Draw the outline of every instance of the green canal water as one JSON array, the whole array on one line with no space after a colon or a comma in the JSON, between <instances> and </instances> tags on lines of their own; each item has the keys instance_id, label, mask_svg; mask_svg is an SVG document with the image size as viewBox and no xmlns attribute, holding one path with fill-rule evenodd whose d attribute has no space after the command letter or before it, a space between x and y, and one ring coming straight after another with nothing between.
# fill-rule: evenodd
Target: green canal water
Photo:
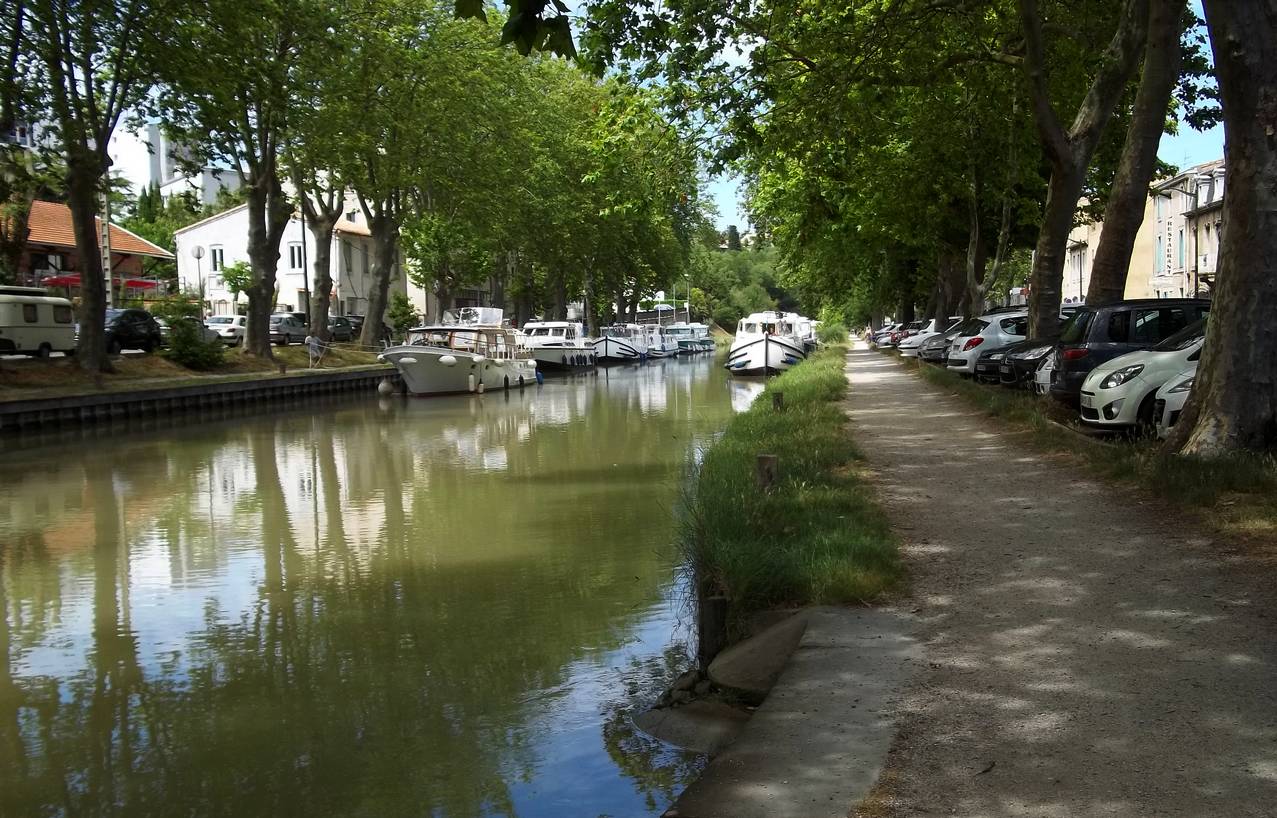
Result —
<instances>
[{"instance_id":1,"label":"green canal water","mask_svg":"<svg viewBox=\"0 0 1277 818\"><path fill-rule=\"evenodd\" d=\"M632 816L660 814L703 761L667 748L634 730L629 718L683 660L689 630L673 541L677 495L690 463L756 387L728 381L714 360L660 362L480 397L382 401L360 398L60 442L0 441L7 451L0 484L0 816Z\"/></svg>"}]
</instances>

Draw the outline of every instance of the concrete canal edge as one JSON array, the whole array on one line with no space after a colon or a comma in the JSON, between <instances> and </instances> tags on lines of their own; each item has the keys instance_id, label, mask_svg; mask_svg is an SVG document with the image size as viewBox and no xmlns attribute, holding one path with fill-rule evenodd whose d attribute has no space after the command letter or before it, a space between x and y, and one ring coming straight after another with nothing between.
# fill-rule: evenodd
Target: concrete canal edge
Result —
<instances>
[{"instance_id":1,"label":"concrete canal edge","mask_svg":"<svg viewBox=\"0 0 1277 818\"><path fill-rule=\"evenodd\" d=\"M388 380L398 388L401 377L392 366L372 365L329 370L303 370L277 375L194 379L190 382L171 386L82 393L52 397L0 401L0 433L12 433L30 429L84 425L102 421L148 418L199 409L280 401L359 390L374 391L381 382Z\"/></svg>"},{"instance_id":2,"label":"concrete canal edge","mask_svg":"<svg viewBox=\"0 0 1277 818\"><path fill-rule=\"evenodd\" d=\"M873 788L883 768L896 728L897 699L922 658L922 650L912 636L912 618L898 609L814 607L801 612L807 627L767 698L745 725L738 738L714 757L707 768L664 815L669 818L844 818Z\"/></svg>"}]
</instances>

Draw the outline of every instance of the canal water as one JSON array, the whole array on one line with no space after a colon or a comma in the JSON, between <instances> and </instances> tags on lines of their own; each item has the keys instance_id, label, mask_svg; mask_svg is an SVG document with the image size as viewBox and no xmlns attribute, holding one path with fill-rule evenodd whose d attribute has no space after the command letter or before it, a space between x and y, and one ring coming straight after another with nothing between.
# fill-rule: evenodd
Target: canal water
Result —
<instances>
[{"instance_id":1,"label":"canal water","mask_svg":"<svg viewBox=\"0 0 1277 818\"><path fill-rule=\"evenodd\" d=\"M665 747L634 730L629 718L685 660L689 628L674 542L675 506L685 472L754 387L728 383L719 365L705 357L604 371L517 392L425 400L356 398L62 443L8 447L0 487L0 816L635 816L660 814L703 761Z\"/></svg>"}]
</instances>

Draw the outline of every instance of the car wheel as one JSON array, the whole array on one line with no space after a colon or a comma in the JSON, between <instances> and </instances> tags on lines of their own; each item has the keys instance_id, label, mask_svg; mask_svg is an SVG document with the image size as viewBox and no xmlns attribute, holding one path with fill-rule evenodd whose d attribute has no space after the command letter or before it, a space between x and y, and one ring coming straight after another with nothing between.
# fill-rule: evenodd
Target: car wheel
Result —
<instances>
[{"instance_id":1,"label":"car wheel","mask_svg":"<svg viewBox=\"0 0 1277 818\"><path fill-rule=\"evenodd\" d=\"M1154 390L1147 395L1141 403L1136 418L1136 424L1131 433L1138 438L1147 438L1154 435L1156 431L1156 420L1154 416L1155 400L1156 395Z\"/></svg>"},{"instance_id":2,"label":"car wheel","mask_svg":"<svg viewBox=\"0 0 1277 818\"><path fill-rule=\"evenodd\" d=\"M118 355L121 353L122 349L120 341L112 339L107 346L107 353L110 355Z\"/></svg>"},{"instance_id":3,"label":"car wheel","mask_svg":"<svg viewBox=\"0 0 1277 818\"><path fill-rule=\"evenodd\" d=\"M50 357L53 351L51 345L47 343L41 343L36 352L36 357L46 359Z\"/></svg>"}]
</instances>

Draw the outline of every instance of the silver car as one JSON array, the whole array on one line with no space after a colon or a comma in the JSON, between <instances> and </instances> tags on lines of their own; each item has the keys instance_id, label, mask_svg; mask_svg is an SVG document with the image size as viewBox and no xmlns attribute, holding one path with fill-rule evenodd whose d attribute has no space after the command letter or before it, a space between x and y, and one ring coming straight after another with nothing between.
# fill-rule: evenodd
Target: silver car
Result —
<instances>
[{"instance_id":1,"label":"silver car","mask_svg":"<svg viewBox=\"0 0 1277 818\"><path fill-rule=\"evenodd\" d=\"M1026 340L1028 328L1028 311L994 313L971 319L961 325L951 344L946 364L949 370L969 375L974 373L976 362L982 351L1006 346Z\"/></svg>"}]
</instances>

